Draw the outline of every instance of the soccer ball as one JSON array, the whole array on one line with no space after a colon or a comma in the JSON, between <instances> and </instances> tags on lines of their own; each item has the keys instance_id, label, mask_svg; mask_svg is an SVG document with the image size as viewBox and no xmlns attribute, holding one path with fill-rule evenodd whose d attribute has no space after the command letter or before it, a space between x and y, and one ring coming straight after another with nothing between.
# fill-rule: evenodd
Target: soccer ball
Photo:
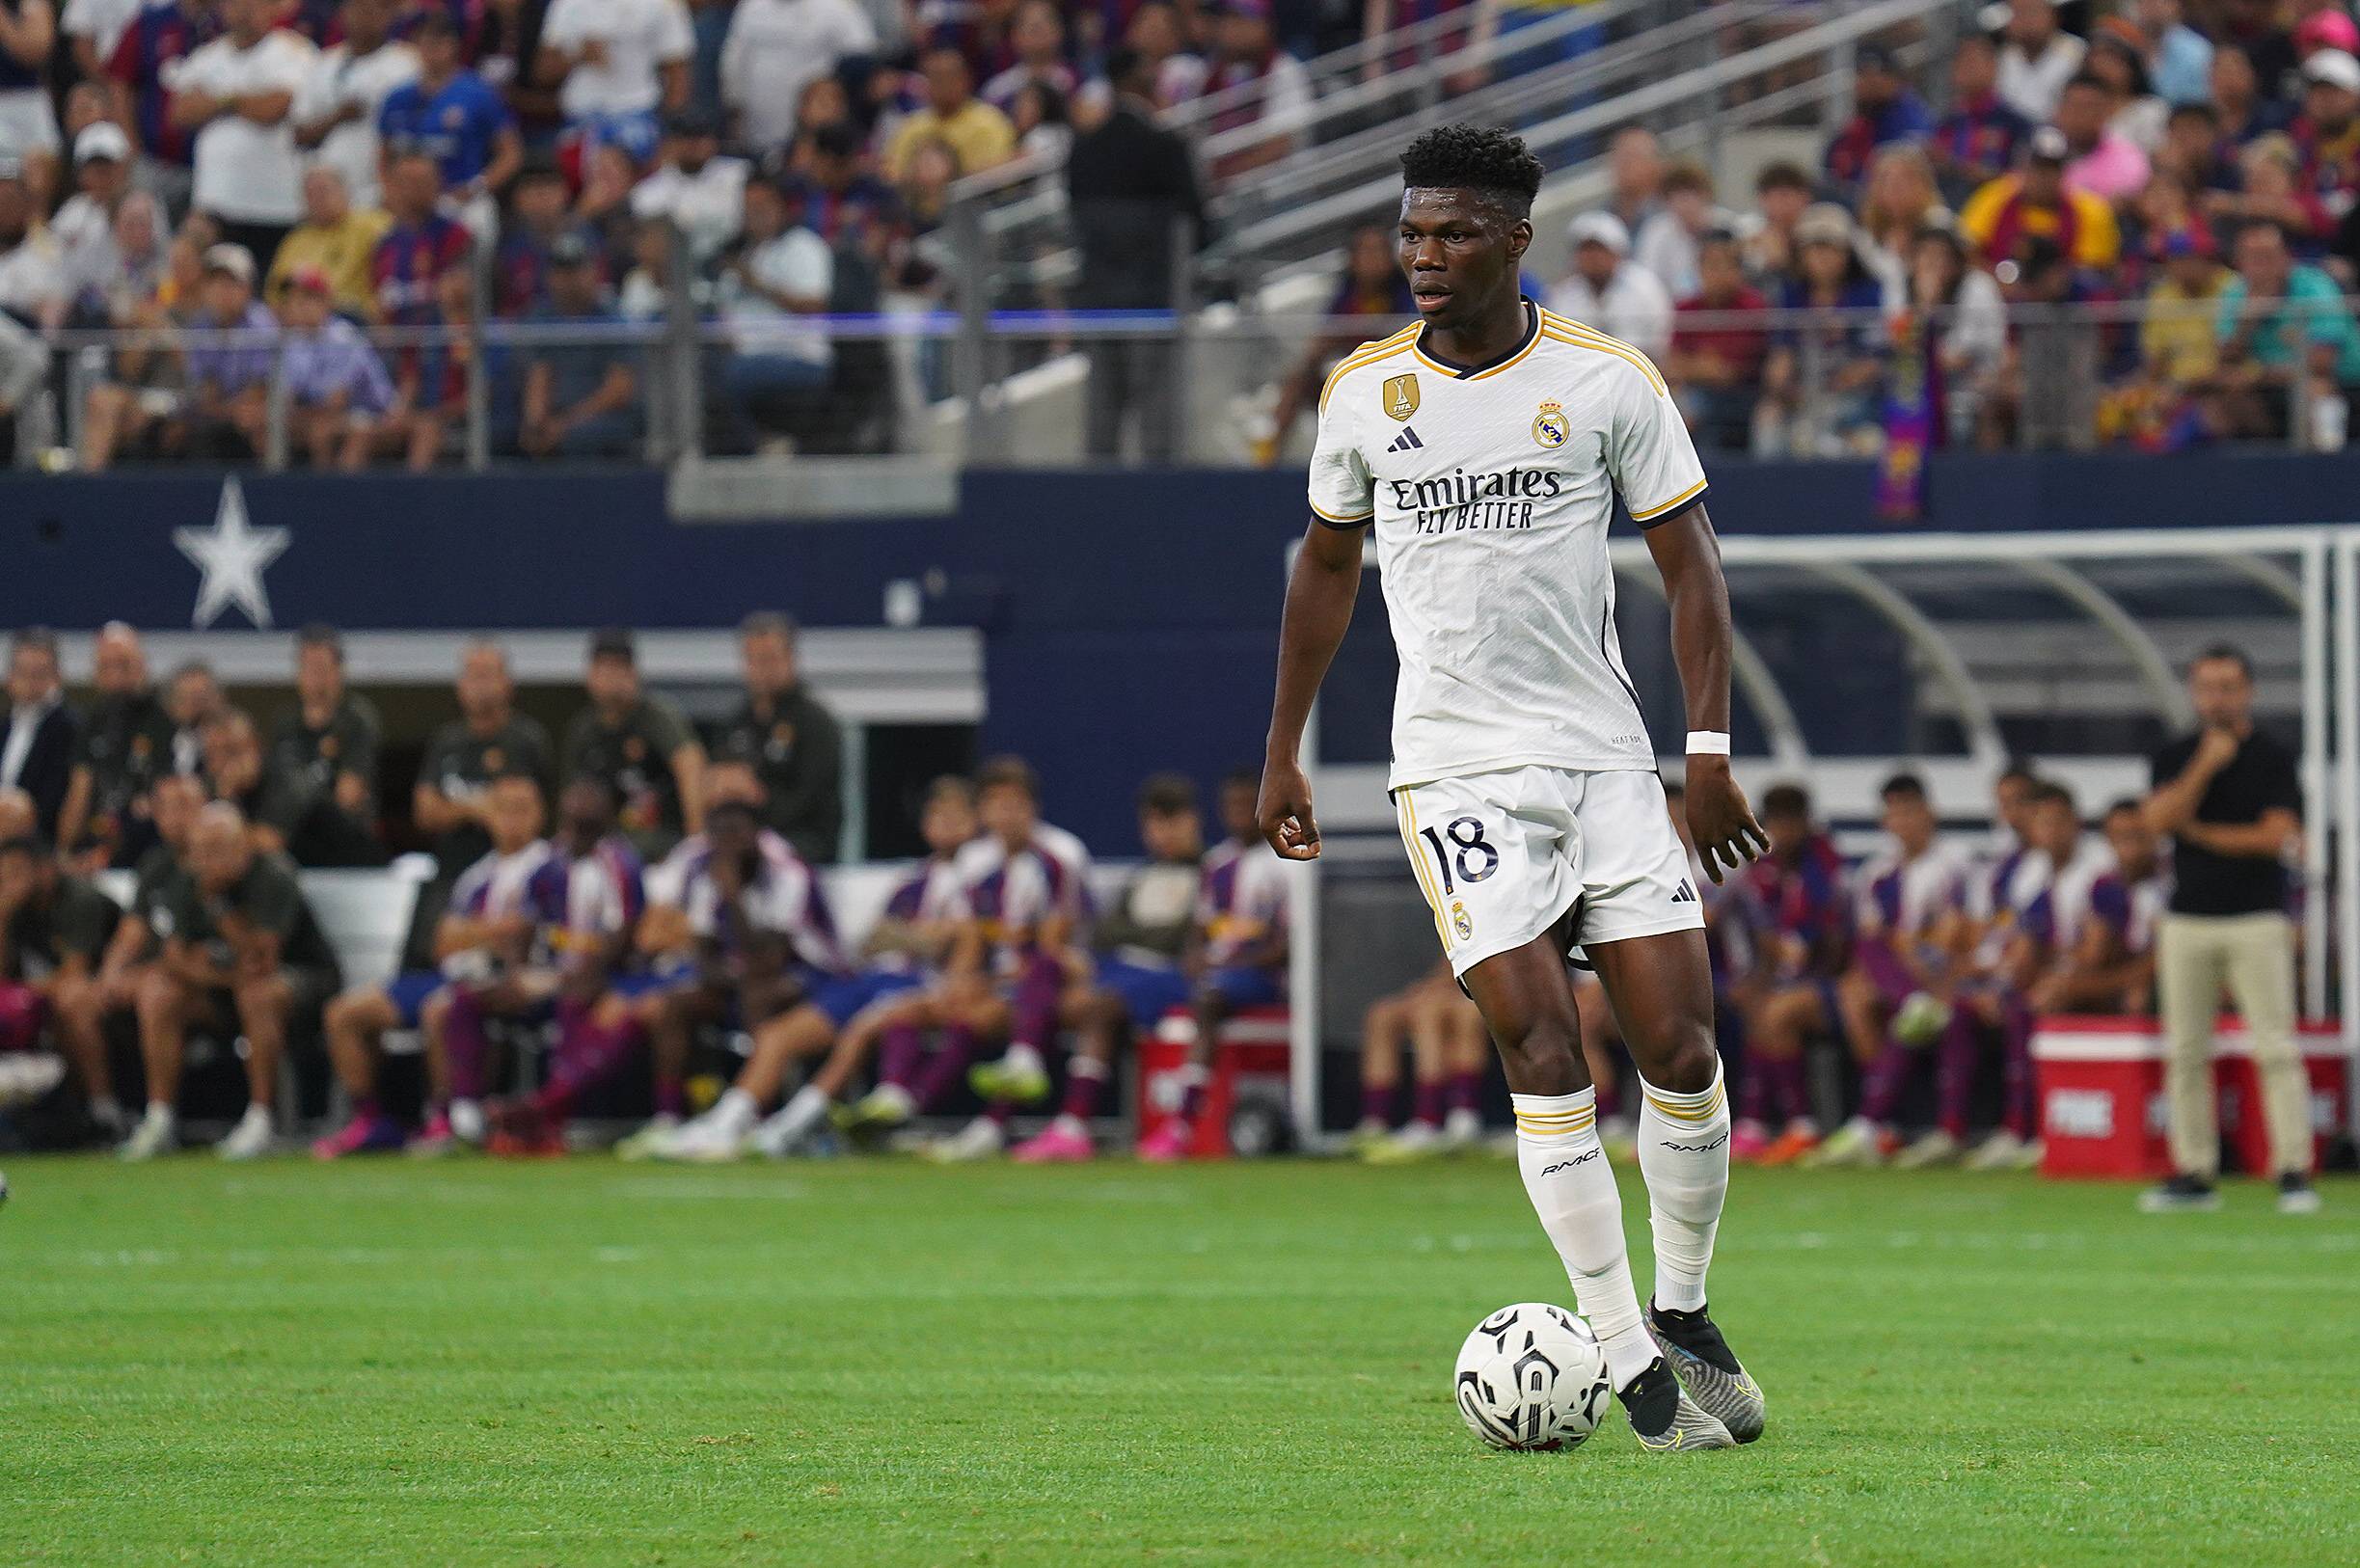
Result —
<instances>
[{"instance_id":1,"label":"soccer ball","mask_svg":"<svg viewBox=\"0 0 2360 1568\"><path fill-rule=\"evenodd\" d=\"M1490 1314L1469 1335L1458 1356L1454 1375L1454 1394L1465 1424L1483 1442L1503 1449L1548 1450L1576 1447L1590 1436L1613 1394L1604 1353L1587 1323L1557 1305L1529 1303L1506 1307Z\"/></svg>"}]
</instances>

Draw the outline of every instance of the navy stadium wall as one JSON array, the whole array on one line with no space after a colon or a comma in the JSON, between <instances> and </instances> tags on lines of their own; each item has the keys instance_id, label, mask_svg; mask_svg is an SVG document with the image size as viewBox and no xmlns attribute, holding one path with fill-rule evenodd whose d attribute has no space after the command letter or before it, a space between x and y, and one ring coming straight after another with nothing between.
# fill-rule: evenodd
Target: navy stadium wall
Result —
<instances>
[{"instance_id":1,"label":"navy stadium wall","mask_svg":"<svg viewBox=\"0 0 2360 1568\"><path fill-rule=\"evenodd\" d=\"M1241 472L1120 473L969 472L955 516L850 523L672 523L660 473L540 469L484 475L242 475L245 520L269 556L258 573L275 625L323 620L350 628L487 630L630 624L646 627L724 627L753 608L785 608L811 625L879 625L888 582L915 579L926 585L924 623L976 625L986 633L989 715L982 744L1031 755L1048 777L1051 814L1110 846L1129 843L1128 789L1144 772L1171 766L1206 777L1260 755L1285 548L1305 521L1299 474ZM156 629L191 626L201 580L192 550L221 533L229 492L221 473L190 470L148 474L0 478L0 628L36 622L85 630L114 617ZM1927 527L1966 530L2333 522L2360 514L2360 455L2195 454L2161 459L2113 454L1937 458ZM1873 529L1868 465L1714 463L1713 515L1723 530L1801 534ZM1822 693L1873 745L1908 706L1898 659L1860 659L1873 624L1824 624L1802 612L1775 631L1798 658L1828 641L1828 667L1858 671L1860 684ZM1326 718L1337 754L1380 754L1391 669L1380 619L1365 612L1344 657L1365 678L1333 686ZM1668 690L1668 665L1635 628L1630 650L1644 691ZM245 626L247 607L228 602L207 624Z\"/></svg>"}]
</instances>

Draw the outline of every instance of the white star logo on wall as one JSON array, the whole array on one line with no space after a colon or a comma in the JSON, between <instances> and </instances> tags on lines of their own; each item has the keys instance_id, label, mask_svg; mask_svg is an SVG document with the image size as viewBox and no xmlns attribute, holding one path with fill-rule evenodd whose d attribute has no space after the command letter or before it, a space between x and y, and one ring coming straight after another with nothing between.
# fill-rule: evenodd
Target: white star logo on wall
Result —
<instances>
[{"instance_id":1,"label":"white star logo on wall","mask_svg":"<svg viewBox=\"0 0 2360 1568\"><path fill-rule=\"evenodd\" d=\"M292 542L288 528L251 527L238 478L227 478L211 528L182 527L174 529L174 544L203 574L191 624L198 629L209 627L229 607L237 607L257 629L269 629L274 622L262 573Z\"/></svg>"}]
</instances>

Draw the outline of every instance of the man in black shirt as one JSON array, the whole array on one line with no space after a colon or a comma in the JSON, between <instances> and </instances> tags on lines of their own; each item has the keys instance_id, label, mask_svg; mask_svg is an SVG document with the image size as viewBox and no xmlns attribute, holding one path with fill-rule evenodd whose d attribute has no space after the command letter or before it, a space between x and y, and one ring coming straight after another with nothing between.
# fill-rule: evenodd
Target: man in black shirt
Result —
<instances>
[{"instance_id":1,"label":"man in black shirt","mask_svg":"<svg viewBox=\"0 0 2360 1568\"><path fill-rule=\"evenodd\" d=\"M384 857L377 841L375 790L381 725L372 703L347 688L341 638L334 628L313 624L298 635L296 674L297 709L281 720L272 740L268 770L292 796L297 822L289 837L288 852L301 865L341 867L382 864Z\"/></svg>"},{"instance_id":2,"label":"man in black shirt","mask_svg":"<svg viewBox=\"0 0 2360 1568\"><path fill-rule=\"evenodd\" d=\"M538 721L515 712L513 681L504 652L495 643L478 639L464 647L455 683L460 717L436 730L427 743L413 795L413 822L432 842L440 878L454 879L491 850L491 840L483 818L490 782L512 771L530 774L548 793L554 782L554 752L549 734Z\"/></svg>"},{"instance_id":3,"label":"man in black shirt","mask_svg":"<svg viewBox=\"0 0 2360 1568\"><path fill-rule=\"evenodd\" d=\"M273 1138L272 1102L277 1070L293 1018L315 1015L340 986L339 962L302 892L293 864L281 855L257 852L243 815L226 800L203 806L191 829L187 876L176 881L162 910L163 954L143 984L139 1004L141 1044L149 1099L143 1121L122 1149L124 1159L147 1159L170 1150L176 1140L176 1104L188 1027L193 1023L233 1029L246 1040L250 1103L242 1119L216 1150L226 1159L253 1158L268 1151Z\"/></svg>"},{"instance_id":4,"label":"man in black shirt","mask_svg":"<svg viewBox=\"0 0 2360 1568\"><path fill-rule=\"evenodd\" d=\"M636 662L636 641L631 631L617 628L601 631L593 637L585 685L590 701L569 725L561 760L567 779L588 773L608 784L620 803L619 825L647 862L657 862L685 835L701 831L705 752L680 714L666 702L644 692Z\"/></svg>"},{"instance_id":5,"label":"man in black shirt","mask_svg":"<svg viewBox=\"0 0 2360 1568\"><path fill-rule=\"evenodd\" d=\"M30 1038L0 1040L0 1044L29 1048L38 1041L44 1014L65 1062L74 1064L86 1092L92 1087L87 1064L104 1049L102 1039L77 1033L88 1013L79 1007L80 996L90 988L120 914L116 906L87 880L63 873L45 842L35 836L0 840L0 1036L17 1032Z\"/></svg>"},{"instance_id":6,"label":"man in black shirt","mask_svg":"<svg viewBox=\"0 0 2360 1568\"><path fill-rule=\"evenodd\" d=\"M257 849L262 852L286 852L301 818L300 804L292 788L269 768L258 731L251 718L241 711L230 708L207 723L203 734L203 779L209 798L226 801L239 808Z\"/></svg>"},{"instance_id":7,"label":"man in black shirt","mask_svg":"<svg viewBox=\"0 0 2360 1568\"><path fill-rule=\"evenodd\" d=\"M2301 836L2301 799L2294 758L2288 748L2253 726L2253 667L2243 651L2226 644L2206 649L2190 666L2189 687L2200 728L2157 752L2144 814L2149 827L2174 839L2174 885L2157 938L2158 994L2167 1041L2166 1071L2174 1176L2142 1200L2149 1211L2215 1207L2219 1143L2212 1073L2212 1024L2225 985L2243 1019L2261 1088L2282 1213L2314 1213L2319 1203L2309 1179L2313 1159L2307 1079L2294 1039L2293 940L2286 859Z\"/></svg>"},{"instance_id":8,"label":"man in black shirt","mask_svg":"<svg viewBox=\"0 0 2360 1568\"><path fill-rule=\"evenodd\" d=\"M153 838L144 814L146 791L153 778L170 768L174 724L149 686L144 650L136 631L118 621L100 630L95 651L96 700L87 715L59 822L59 845L88 869L132 865Z\"/></svg>"},{"instance_id":9,"label":"man in black shirt","mask_svg":"<svg viewBox=\"0 0 2360 1568\"><path fill-rule=\"evenodd\" d=\"M842 819L842 735L836 719L800 682L795 622L782 614L767 613L749 616L740 630L746 700L722 728L720 755L751 765L765 789L764 822L785 838L806 861L821 865L836 860Z\"/></svg>"},{"instance_id":10,"label":"man in black shirt","mask_svg":"<svg viewBox=\"0 0 2360 1568\"><path fill-rule=\"evenodd\" d=\"M78 743L79 719L64 701L56 636L42 628L27 628L15 634L8 662L5 710L0 712L0 789L22 789L35 803L39 833L45 837L54 835Z\"/></svg>"}]
</instances>

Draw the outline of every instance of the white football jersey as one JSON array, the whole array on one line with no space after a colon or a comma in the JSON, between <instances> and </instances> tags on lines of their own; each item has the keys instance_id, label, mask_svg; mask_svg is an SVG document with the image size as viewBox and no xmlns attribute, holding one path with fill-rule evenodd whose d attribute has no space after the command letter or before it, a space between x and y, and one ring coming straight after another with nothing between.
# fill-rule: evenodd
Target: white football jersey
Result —
<instances>
[{"instance_id":1,"label":"white football jersey","mask_svg":"<svg viewBox=\"0 0 2360 1568\"><path fill-rule=\"evenodd\" d=\"M1615 635L1608 534L1617 496L1640 525L1670 519L1703 495L1707 484L1686 427L1660 373L1640 350L1527 302L1528 338L1496 364L1460 370L1426 355L1419 326L1364 346L1340 363L1323 394L1308 499L1321 521L1338 528L1374 525L1383 590L1398 657L1391 780L1394 788L1526 765L1583 770L1653 770L1656 758Z\"/></svg>"}]
</instances>

